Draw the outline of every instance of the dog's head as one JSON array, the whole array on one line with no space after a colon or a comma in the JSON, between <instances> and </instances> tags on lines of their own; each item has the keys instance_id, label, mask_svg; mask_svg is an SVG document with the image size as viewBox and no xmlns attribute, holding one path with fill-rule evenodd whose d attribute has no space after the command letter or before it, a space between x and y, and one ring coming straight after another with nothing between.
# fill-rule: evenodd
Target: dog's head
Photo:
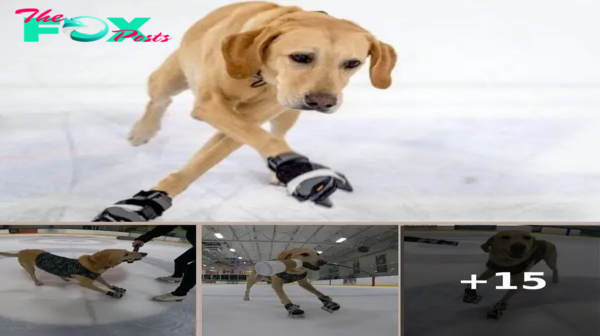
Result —
<instances>
[{"instance_id":1,"label":"dog's head","mask_svg":"<svg viewBox=\"0 0 600 336\"><path fill-rule=\"evenodd\" d=\"M397 59L395 51L391 46L380 41L366 30L354 23L332 17L324 13L300 11L285 15L261 28L229 36L223 40L222 50L228 73L233 79L242 79L251 77L261 71L266 81L277 86L277 98L279 103L289 109L318 111L324 113L333 113L339 108L343 99L342 91L359 68L370 58L370 78L373 86L380 89L386 89L392 84L391 74Z\"/></svg>"},{"instance_id":2,"label":"dog's head","mask_svg":"<svg viewBox=\"0 0 600 336\"><path fill-rule=\"evenodd\" d=\"M124 262L138 261L147 256L147 253L139 252L133 252L121 249L105 249L94 254L90 256L90 261L96 265L100 268L106 268L104 269L115 267L119 265Z\"/></svg>"},{"instance_id":3,"label":"dog's head","mask_svg":"<svg viewBox=\"0 0 600 336\"><path fill-rule=\"evenodd\" d=\"M314 250L307 248L294 248L296 249L287 250L280 253L278 255L276 258L277 260L292 259L296 259L300 260L304 263L304 267L297 268L295 271L303 271L306 269L316 271L320 270L321 266L326 265L327 261L320 257L320 255Z\"/></svg>"},{"instance_id":4,"label":"dog's head","mask_svg":"<svg viewBox=\"0 0 600 336\"><path fill-rule=\"evenodd\" d=\"M535 245L536 239L531 233L523 231L513 230L499 232L490 238L481 246L485 250L500 254L512 259L520 259L530 254L533 250Z\"/></svg>"}]
</instances>

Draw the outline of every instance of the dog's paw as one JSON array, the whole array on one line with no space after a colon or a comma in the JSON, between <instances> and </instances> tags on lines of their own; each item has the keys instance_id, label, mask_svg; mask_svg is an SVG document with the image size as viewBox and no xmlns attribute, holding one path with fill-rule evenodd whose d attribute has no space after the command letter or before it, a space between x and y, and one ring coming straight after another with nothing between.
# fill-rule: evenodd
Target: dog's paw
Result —
<instances>
[{"instance_id":1,"label":"dog's paw","mask_svg":"<svg viewBox=\"0 0 600 336\"><path fill-rule=\"evenodd\" d=\"M552 283L557 284L559 283L559 278L557 277L552 279Z\"/></svg>"},{"instance_id":2,"label":"dog's paw","mask_svg":"<svg viewBox=\"0 0 600 336\"><path fill-rule=\"evenodd\" d=\"M139 146L145 144L155 136L160 129L160 125L157 123L152 123L145 121L140 120L134 125L131 131L128 139L131 145L135 146Z\"/></svg>"},{"instance_id":3,"label":"dog's paw","mask_svg":"<svg viewBox=\"0 0 600 336\"><path fill-rule=\"evenodd\" d=\"M45 284L40 281L36 281L35 284L37 286L42 286Z\"/></svg>"},{"instance_id":4,"label":"dog's paw","mask_svg":"<svg viewBox=\"0 0 600 336\"><path fill-rule=\"evenodd\" d=\"M109 291L105 294L111 298L120 299L122 298L124 293L122 292L117 292Z\"/></svg>"},{"instance_id":5,"label":"dog's paw","mask_svg":"<svg viewBox=\"0 0 600 336\"><path fill-rule=\"evenodd\" d=\"M250 299L250 298L246 296L242 299L244 299L244 301L249 301Z\"/></svg>"}]
</instances>

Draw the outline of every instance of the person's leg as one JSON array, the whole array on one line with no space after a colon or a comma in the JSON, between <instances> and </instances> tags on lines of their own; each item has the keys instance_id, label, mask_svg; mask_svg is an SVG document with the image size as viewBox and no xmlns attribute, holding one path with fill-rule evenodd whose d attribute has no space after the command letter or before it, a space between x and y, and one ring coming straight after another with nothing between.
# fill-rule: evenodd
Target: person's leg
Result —
<instances>
[{"instance_id":1,"label":"person's leg","mask_svg":"<svg viewBox=\"0 0 600 336\"><path fill-rule=\"evenodd\" d=\"M192 261L194 262L189 263L185 269L182 281L178 288L170 294L176 296L186 296L190 290L192 290L196 285L196 261Z\"/></svg>"},{"instance_id":2,"label":"person's leg","mask_svg":"<svg viewBox=\"0 0 600 336\"><path fill-rule=\"evenodd\" d=\"M157 278L157 280L168 282L181 282L186 266L192 261L196 259L196 254L195 247L192 247L185 252L174 260L174 273L170 276Z\"/></svg>"},{"instance_id":3,"label":"person's leg","mask_svg":"<svg viewBox=\"0 0 600 336\"><path fill-rule=\"evenodd\" d=\"M162 295L156 296L153 299L157 301L161 301L165 302L170 301L181 301L185 298L189 291L195 287L196 283L196 261L194 260L186 266L183 274L183 278L178 288L174 291L170 293Z\"/></svg>"}]
</instances>

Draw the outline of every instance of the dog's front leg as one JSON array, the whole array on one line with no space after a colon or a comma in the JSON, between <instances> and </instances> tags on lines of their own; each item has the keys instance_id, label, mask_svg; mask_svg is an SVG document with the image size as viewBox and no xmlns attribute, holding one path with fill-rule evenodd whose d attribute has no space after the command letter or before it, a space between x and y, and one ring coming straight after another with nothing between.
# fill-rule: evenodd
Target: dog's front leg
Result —
<instances>
[{"instance_id":1,"label":"dog's front leg","mask_svg":"<svg viewBox=\"0 0 600 336\"><path fill-rule=\"evenodd\" d=\"M112 291L102 289L94 285L94 280L78 275L74 275L73 277L77 280L79 281L80 286L106 295L111 297L119 299L123 297L123 294Z\"/></svg>"},{"instance_id":2,"label":"dog's front leg","mask_svg":"<svg viewBox=\"0 0 600 336\"><path fill-rule=\"evenodd\" d=\"M305 278L298 281L298 285L302 288L313 294L317 296L317 297L323 304L322 310L323 309L329 312L333 312L338 310L342 307L337 303L332 301L331 297L324 294L319 291Z\"/></svg>"},{"instance_id":3,"label":"dog's front leg","mask_svg":"<svg viewBox=\"0 0 600 336\"><path fill-rule=\"evenodd\" d=\"M271 286L277 295L283 305L290 315L295 316L303 316L304 312L299 306L292 303L285 293L283 289L284 281L280 278L276 276L271 276Z\"/></svg>"},{"instance_id":4,"label":"dog's front leg","mask_svg":"<svg viewBox=\"0 0 600 336\"><path fill-rule=\"evenodd\" d=\"M465 287L463 298L463 302L468 303L476 304L481 300L481 296L477 294L477 293L476 289L472 289L470 284ZM487 269L485 271L480 274L477 278L477 280L488 280L494 276L495 272L491 270Z\"/></svg>"},{"instance_id":5,"label":"dog's front leg","mask_svg":"<svg viewBox=\"0 0 600 336\"><path fill-rule=\"evenodd\" d=\"M111 290L115 291L116 293L120 293L124 294L126 291L126 289L115 286L110 284L104 279L100 276L98 276L96 280L97 281Z\"/></svg>"},{"instance_id":6,"label":"dog's front leg","mask_svg":"<svg viewBox=\"0 0 600 336\"><path fill-rule=\"evenodd\" d=\"M164 211L171 207L172 197L175 197L189 187L194 181L211 168L217 164L241 146L239 143L228 137L223 133L219 132L212 137L188 162L182 169L169 175L149 191L141 191L130 199L119 202L116 204L107 208L96 217L93 221L98 222L106 222L110 221L119 222L146 222L160 217ZM135 208L130 204L135 204Z\"/></svg>"},{"instance_id":7,"label":"dog's front leg","mask_svg":"<svg viewBox=\"0 0 600 336\"><path fill-rule=\"evenodd\" d=\"M286 185L290 194L300 201L310 200L320 205L331 207L332 203L327 198L338 189L351 191L352 189L343 175L339 174L324 166L310 161L307 157L294 152L284 139L263 129L259 124L245 120L234 112L234 107L223 98L212 93L206 93L200 92L195 95L200 98L191 114L194 118L205 121L220 131L239 142L253 147L266 161L268 166L275 174L278 180Z\"/></svg>"},{"instance_id":8,"label":"dog's front leg","mask_svg":"<svg viewBox=\"0 0 600 336\"><path fill-rule=\"evenodd\" d=\"M508 306L508 302L517 292L521 291L524 283L524 277L525 271L523 273L512 275L510 281L512 286L516 286L518 289L511 289L507 291L505 295L499 300L487 314L487 317L497 319L501 318L504 312Z\"/></svg>"}]
</instances>

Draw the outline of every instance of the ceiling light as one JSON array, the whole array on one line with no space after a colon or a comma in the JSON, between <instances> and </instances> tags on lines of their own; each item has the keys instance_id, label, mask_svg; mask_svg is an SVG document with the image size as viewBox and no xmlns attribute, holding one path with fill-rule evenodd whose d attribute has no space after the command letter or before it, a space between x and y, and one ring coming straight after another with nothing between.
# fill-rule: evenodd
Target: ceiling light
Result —
<instances>
[{"instance_id":1,"label":"ceiling light","mask_svg":"<svg viewBox=\"0 0 600 336\"><path fill-rule=\"evenodd\" d=\"M317 251L318 254L322 254L324 252L322 251Z\"/></svg>"},{"instance_id":2,"label":"ceiling light","mask_svg":"<svg viewBox=\"0 0 600 336\"><path fill-rule=\"evenodd\" d=\"M344 237L340 238L336 241L336 243L340 243L346 240L348 238L342 238Z\"/></svg>"},{"instance_id":3,"label":"ceiling light","mask_svg":"<svg viewBox=\"0 0 600 336\"><path fill-rule=\"evenodd\" d=\"M229 249L231 252L235 252L235 249L231 248Z\"/></svg>"},{"instance_id":4,"label":"ceiling light","mask_svg":"<svg viewBox=\"0 0 600 336\"><path fill-rule=\"evenodd\" d=\"M238 259L242 259L242 257L238 257Z\"/></svg>"},{"instance_id":5,"label":"ceiling light","mask_svg":"<svg viewBox=\"0 0 600 336\"><path fill-rule=\"evenodd\" d=\"M223 235L219 233L214 233L215 236L219 239L223 239Z\"/></svg>"}]
</instances>

